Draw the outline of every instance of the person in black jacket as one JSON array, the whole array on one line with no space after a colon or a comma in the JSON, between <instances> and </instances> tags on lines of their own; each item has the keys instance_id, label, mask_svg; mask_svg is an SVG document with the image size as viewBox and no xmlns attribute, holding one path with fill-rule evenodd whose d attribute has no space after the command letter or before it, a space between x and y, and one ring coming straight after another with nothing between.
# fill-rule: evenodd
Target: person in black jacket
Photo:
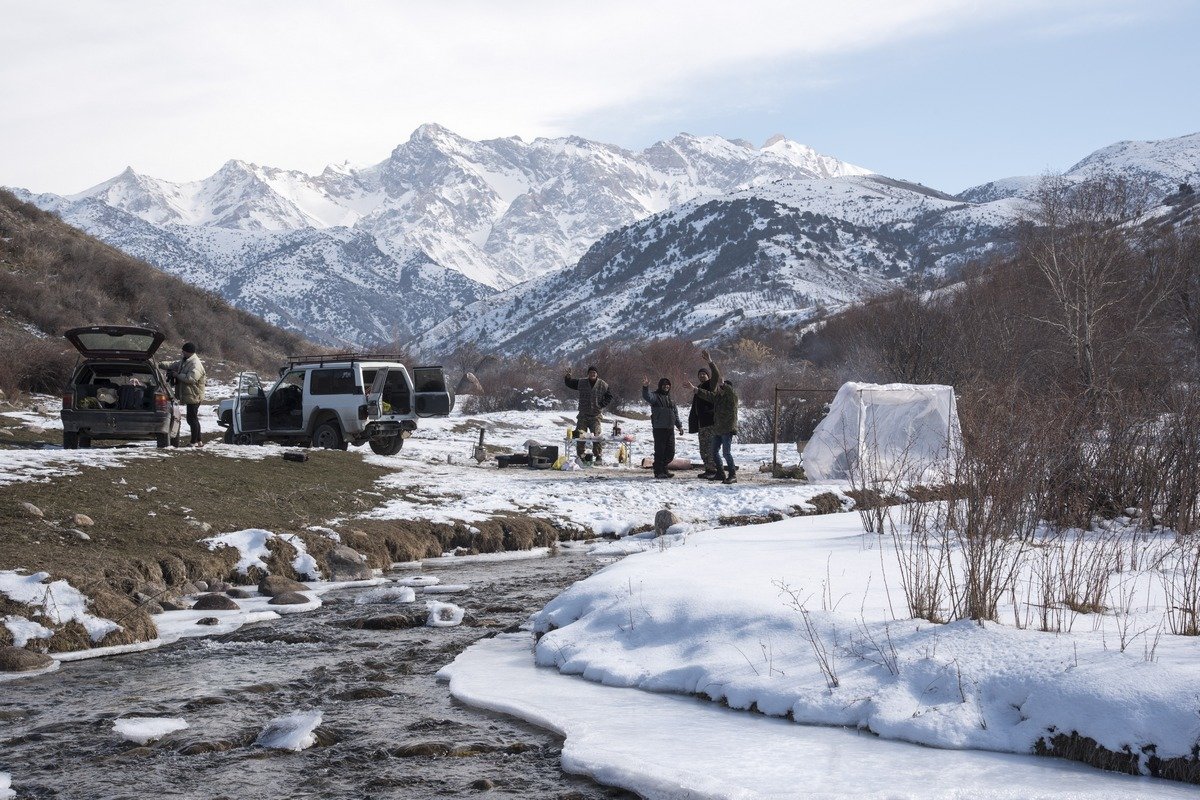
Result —
<instances>
[{"instance_id":1,"label":"person in black jacket","mask_svg":"<svg viewBox=\"0 0 1200 800\"><path fill-rule=\"evenodd\" d=\"M672 478L674 474L668 471L668 466L675 456L675 430L682 436L683 428L676 405L670 395L672 385L669 379L665 378L660 379L657 390L652 394L649 389L649 378L643 380L643 399L651 406L651 421L654 443L654 477L660 479Z\"/></svg>"},{"instance_id":2,"label":"person in black jacket","mask_svg":"<svg viewBox=\"0 0 1200 800\"><path fill-rule=\"evenodd\" d=\"M694 394L689 415L689 433L698 433L698 445L705 469L697 477L704 479L710 479L717 475L719 469L712 452L714 413L712 403ZM699 383L697 388L712 392L716 390L717 383L708 368L701 368L697 374ZM701 356L706 364L712 361L708 350L701 350Z\"/></svg>"}]
</instances>

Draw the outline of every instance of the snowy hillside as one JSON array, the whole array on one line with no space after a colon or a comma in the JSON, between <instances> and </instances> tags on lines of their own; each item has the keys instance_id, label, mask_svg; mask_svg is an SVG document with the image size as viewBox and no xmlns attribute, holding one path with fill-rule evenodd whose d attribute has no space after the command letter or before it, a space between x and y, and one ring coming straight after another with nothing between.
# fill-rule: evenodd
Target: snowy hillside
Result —
<instances>
[{"instance_id":1,"label":"snowy hillside","mask_svg":"<svg viewBox=\"0 0 1200 800\"><path fill-rule=\"evenodd\" d=\"M1200 132L1180 137L1155 141L1123 141L1097 150L1074 165L1063 174L1068 177L1082 180L1106 174L1122 175L1136 181L1144 181L1150 193L1150 202L1155 203L1178 189L1179 184L1187 182L1194 186L1200 182ZM1040 181L1040 176L1019 176L993 181L965 190L958 197L975 202L986 202L1008 197L1030 196Z\"/></svg>"},{"instance_id":2,"label":"snowy hillside","mask_svg":"<svg viewBox=\"0 0 1200 800\"><path fill-rule=\"evenodd\" d=\"M344 227L287 230L239 229L166 223L158 226L94 198L56 200L51 196L28 197L22 198L55 211L67 222L197 286L229 299L241 308L317 342L334 346L348 346L408 339L493 291L435 263L422 252L412 248L384 254L368 234Z\"/></svg>"},{"instance_id":3,"label":"snowy hillside","mask_svg":"<svg viewBox=\"0 0 1200 800\"><path fill-rule=\"evenodd\" d=\"M706 337L728 332L751 322L796 321L812 314L819 305L836 306L888 288L909 274L945 270L992 249L1021 211L1021 201L1006 200L975 206L916 185L871 176L784 181L706 201L693 201L614 232L597 242L573 269L556 272L485 299L433 329L427 337L426 353L434 357L469 342L486 342L497 350L555 356L586 351L604 342L670 336Z\"/></svg>"}]
</instances>

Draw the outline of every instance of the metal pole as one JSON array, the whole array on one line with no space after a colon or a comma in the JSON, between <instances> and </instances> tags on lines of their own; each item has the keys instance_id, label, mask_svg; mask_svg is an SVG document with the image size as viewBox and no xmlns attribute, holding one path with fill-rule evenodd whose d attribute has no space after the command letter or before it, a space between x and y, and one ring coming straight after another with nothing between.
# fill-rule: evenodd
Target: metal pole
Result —
<instances>
[{"instance_id":1,"label":"metal pole","mask_svg":"<svg viewBox=\"0 0 1200 800\"><path fill-rule=\"evenodd\" d=\"M778 458L779 426L780 396L780 390L777 383L774 389L773 416L773 444L772 473L773 477L779 477L781 471Z\"/></svg>"}]
</instances>

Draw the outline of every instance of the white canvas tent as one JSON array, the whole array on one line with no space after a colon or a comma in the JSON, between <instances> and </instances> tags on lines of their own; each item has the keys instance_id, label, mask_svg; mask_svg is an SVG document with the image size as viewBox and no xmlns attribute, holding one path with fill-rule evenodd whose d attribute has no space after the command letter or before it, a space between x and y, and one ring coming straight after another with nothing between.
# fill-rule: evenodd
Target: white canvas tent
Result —
<instances>
[{"instance_id":1,"label":"white canvas tent","mask_svg":"<svg viewBox=\"0 0 1200 800\"><path fill-rule=\"evenodd\" d=\"M872 384L848 382L839 389L827 415L818 425L802 453L802 462L807 479L814 481L852 478L911 483L937 483L947 479L962 445L953 387L940 385Z\"/></svg>"}]
</instances>

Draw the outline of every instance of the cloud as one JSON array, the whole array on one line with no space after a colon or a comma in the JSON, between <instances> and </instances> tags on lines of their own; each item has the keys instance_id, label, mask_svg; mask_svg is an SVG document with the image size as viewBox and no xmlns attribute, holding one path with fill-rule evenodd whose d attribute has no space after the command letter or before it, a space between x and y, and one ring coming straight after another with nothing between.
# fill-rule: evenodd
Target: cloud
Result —
<instances>
[{"instance_id":1,"label":"cloud","mask_svg":"<svg viewBox=\"0 0 1200 800\"><path fill-rule=\"evenodd\" d=\"M751 97L724 97L721 101L769 107L773 80L792 87L803 75L771 75L772 64L810 64L814 81L830 81L819 69L822 60L1021 15L1037 15L1044 4L1031 0L876 0L808 1L582 2L317 2L306 0L94 3L0 0L5 29L0 34L0 100L8 121L0 135L0 182L70 192L114 174L128 163L148 173L174 179L197 179L231 157L315 171L332 160L376 161L420 123L436 121L470 137L560 135L574 122L602 112L670 120L664 110L684 110L705 99L706 86L737 85L737 75L755 75Z\"/></svg>"}]
</instances>

